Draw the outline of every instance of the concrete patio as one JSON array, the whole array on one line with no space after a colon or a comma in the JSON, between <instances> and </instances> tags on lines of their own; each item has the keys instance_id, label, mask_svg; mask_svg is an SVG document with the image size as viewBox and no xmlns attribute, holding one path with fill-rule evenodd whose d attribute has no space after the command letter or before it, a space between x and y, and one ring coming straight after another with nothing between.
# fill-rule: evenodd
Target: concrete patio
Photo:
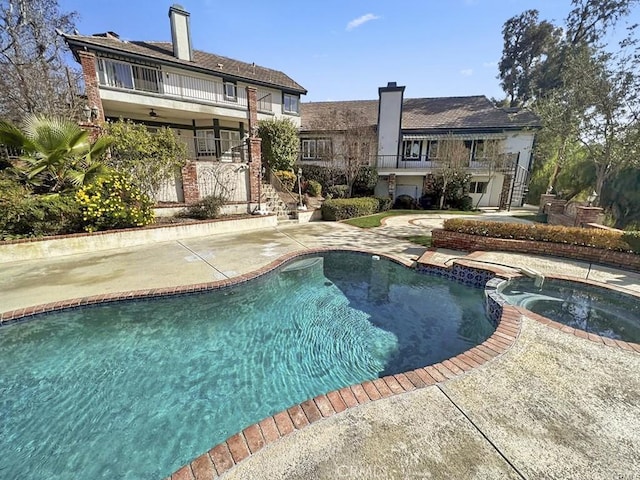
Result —
<instances>
[{"instance_id":1,"label":"concrete patio","mask_svg":"<svg viewBox=\"0 0 640 480\"><path fill-rule=\"evenodd\" d=\"M401 478L550 478L565 479L640 478L640 352L595 343L543 325L524 317L520 334L510 350L482 366L443 383L359 405L308 426L270 444L223 474L223 478ZM236 277L264 266L284 254L319 247L364 248L410 261L424 253L424 248L393 237L425 233L441 224L442 218L416 217L395 217L384 226L365 231L339 223L317 223L271 228L251 232L189 239L40 260L2 263L0 269L0 313L37 304L106 293L184 285ZM610 268L554 258L487 252L473 258L533 268L545 274L558 274L608 283L640 293L640 275ZM200 472L184 468L174 478L200 478ZM465 253L440 250L435 258L442 261Z\"/></svg>"}]
</instances>

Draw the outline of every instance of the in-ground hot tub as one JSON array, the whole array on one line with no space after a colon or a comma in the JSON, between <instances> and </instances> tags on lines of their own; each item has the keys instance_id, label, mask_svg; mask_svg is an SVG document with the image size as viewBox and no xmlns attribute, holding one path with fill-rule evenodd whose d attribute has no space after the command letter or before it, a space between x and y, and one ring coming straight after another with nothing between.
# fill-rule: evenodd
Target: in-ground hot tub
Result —
<instances>
[{"instance_id":1,"label":"in-ground hot tub","mask_svg":"<svg viewBox=\"0 0 640 480\"><path fill-rule=\"evenodd\" d=\"M629 342L640 343L640 297L610 289L581 282L550 278L546 278L541 288L535 286L534 279L523 277L503 282L498 288L498 293L509 303L526 309L560 323L605 337Z\"/></svg>"}]
</instances>

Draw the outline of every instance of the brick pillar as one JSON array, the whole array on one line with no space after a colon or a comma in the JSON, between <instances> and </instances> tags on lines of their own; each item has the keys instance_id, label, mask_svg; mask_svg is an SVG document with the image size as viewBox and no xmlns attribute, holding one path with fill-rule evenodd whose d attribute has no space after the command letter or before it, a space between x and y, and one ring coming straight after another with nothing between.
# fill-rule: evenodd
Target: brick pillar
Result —
<instances>
[{"instance_id":1,"label":"brick pillar","mask_svg":"<svg viewBox=\"0 0 640 480\"><path fill-rule=\"evenodd\" d=\"M85 92L89 108L96 107L98 108L98 114L94 123L100 124L105 122L104 111L99 91L98 79L96 69L96 59L94 53L85 51L78 51L78 54L82 68L85 87Z\"/></svg>"},{"instance_id":2,"label":"brick pillar","mask_svg":"<svg viewBox=\"0 0 640 480\"><path fill-rule=\"evenodd\" d=\"M95 142L102 134L103 129L102 125L84 122L80 122L79 125L82 129L89 132L89 137L91 142Z\"/></svg>"},{"instance_id":3,"label":"brick pillar","mask_svg":"<svg viewBox=\"0 0 640 480\"><path fill-rule=\"evenodd\" d=\"M554 199L549 205L548 209L548 213L557 214L564 214L565 207L567 202L566 200Z\"/></svg>"},{"instance_id":4,"label":"brick pillar","mask_svg":"<svg viewBox=\"0 0 640 480\"><path fill-rule=\"evenodd\" d=\"M248 107L248 123L249 133L252 138L257 136L258 121L257 114L257 89L251 86L247 86L246 88Z\"/></svg>"},{"instance_id":5,"label":"brick pillar","mask_svg":"<svg viewBox=\"0 0 640 480\"><path fill-rule=\"evenodd\" d=\"M388 180L388 190L390 198L394 198L396 187L396 175L394 174L390 174Z\"/></svg>"},{"instance_id":6,"label":"brick pillar","mask_svg":"<svg viewBox=\"0 0 640 480\"><path fill-rule=\"evenodd\" d=\"M547 205L548 204L552 202L556 197L556 195L554 194L548 194L544 193L546 194L541 194L540 199L538 214L541 214L546 213Z\"/></svg>"},{"instance_id":7,"label":"brick pillar","mask_svg":"<svg viewBox=\"0 0 640 480\"><path fill-rule=\"evenodd\" d=\"M197 177L197 169L196 162L188 160L184 167L181 169L184 196L184 200L186 204L196 203L200 198Z\"/></svg>"},{"instance_id":8,"label":"brick pillar","mask_svg":"<svg viewBox=\"0 0 640 480\"><path fill-rule=\"evenodd\" d=\"M250 196L249 200L254 203L259 201L260 183L262 163L261 160L261 139L258 137L251 137L247 139L249 155L250 190Z\"/></svg>"},{"instance_id":9,"label":"brick pillar","mask_svg":"<svg viewBox=\"0 0 640 480\"><path fill-rule=\"evenodd\" d=\"M600 223L603 210L602 208L598 207L579 206L576 208L577 212L575 221L575 225L582 227L589 223Z\"/></svg>"}]
</instances>

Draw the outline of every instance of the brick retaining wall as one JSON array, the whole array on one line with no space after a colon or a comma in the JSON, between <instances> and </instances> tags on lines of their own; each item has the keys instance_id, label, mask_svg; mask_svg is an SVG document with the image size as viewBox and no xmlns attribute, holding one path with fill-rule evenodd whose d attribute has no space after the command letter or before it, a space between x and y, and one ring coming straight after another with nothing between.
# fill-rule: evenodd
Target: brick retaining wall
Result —
<instances>
[{"instance_id":1,"label":"brick retaining wall","mask_svg":"<svg viewBox=\"0 0 640 480\"><path fill-rule=\"evenodd\" d=\"M506 239L478 236L438 229L433 229L432 234L432 243L434 247L466 251L474 251L478 250L489 251L502 251L555 256L607 265L633 271L640 272L640 256L632 253L620 252L581 246L547 242Z\"/></svg>"}]
</instances>

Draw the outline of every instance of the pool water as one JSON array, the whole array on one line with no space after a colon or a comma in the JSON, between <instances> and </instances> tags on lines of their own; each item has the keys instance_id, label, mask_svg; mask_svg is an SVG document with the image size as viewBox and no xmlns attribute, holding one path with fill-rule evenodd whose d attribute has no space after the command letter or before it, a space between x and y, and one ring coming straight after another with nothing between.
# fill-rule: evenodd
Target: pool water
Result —
<instances>
[{"instance_id":1,"label":"pool water","mask_svg":"<svg viewBox=\"0 0 640 480\"><path fill-rule=\"evenodd\" d=\"M520 278L506 283L501 293L509 303L521 306L533 312L563 324L605 337L640 343L640 299L634 296L607 289L580 283L556 279L545 279L542 289L535 287L533 279Z\"/></svg>"},{"instance_id":2,"label":"pool water","mask_svg":"<svg viewBox=\"0 0 640 480\"><path fill-rule=\"evenodd\" d=\"M354 383L431 364L457 354L487 339L495 329L484 314L483 291L418 273L387 260L354 253L334 252L293 262L275 272L232 288L199 294L107 304L51 314L36 320L0 328L0 478L43 479L91 478L160 479L243 428L305 399Z\"/></svg>"}]
</instances>

